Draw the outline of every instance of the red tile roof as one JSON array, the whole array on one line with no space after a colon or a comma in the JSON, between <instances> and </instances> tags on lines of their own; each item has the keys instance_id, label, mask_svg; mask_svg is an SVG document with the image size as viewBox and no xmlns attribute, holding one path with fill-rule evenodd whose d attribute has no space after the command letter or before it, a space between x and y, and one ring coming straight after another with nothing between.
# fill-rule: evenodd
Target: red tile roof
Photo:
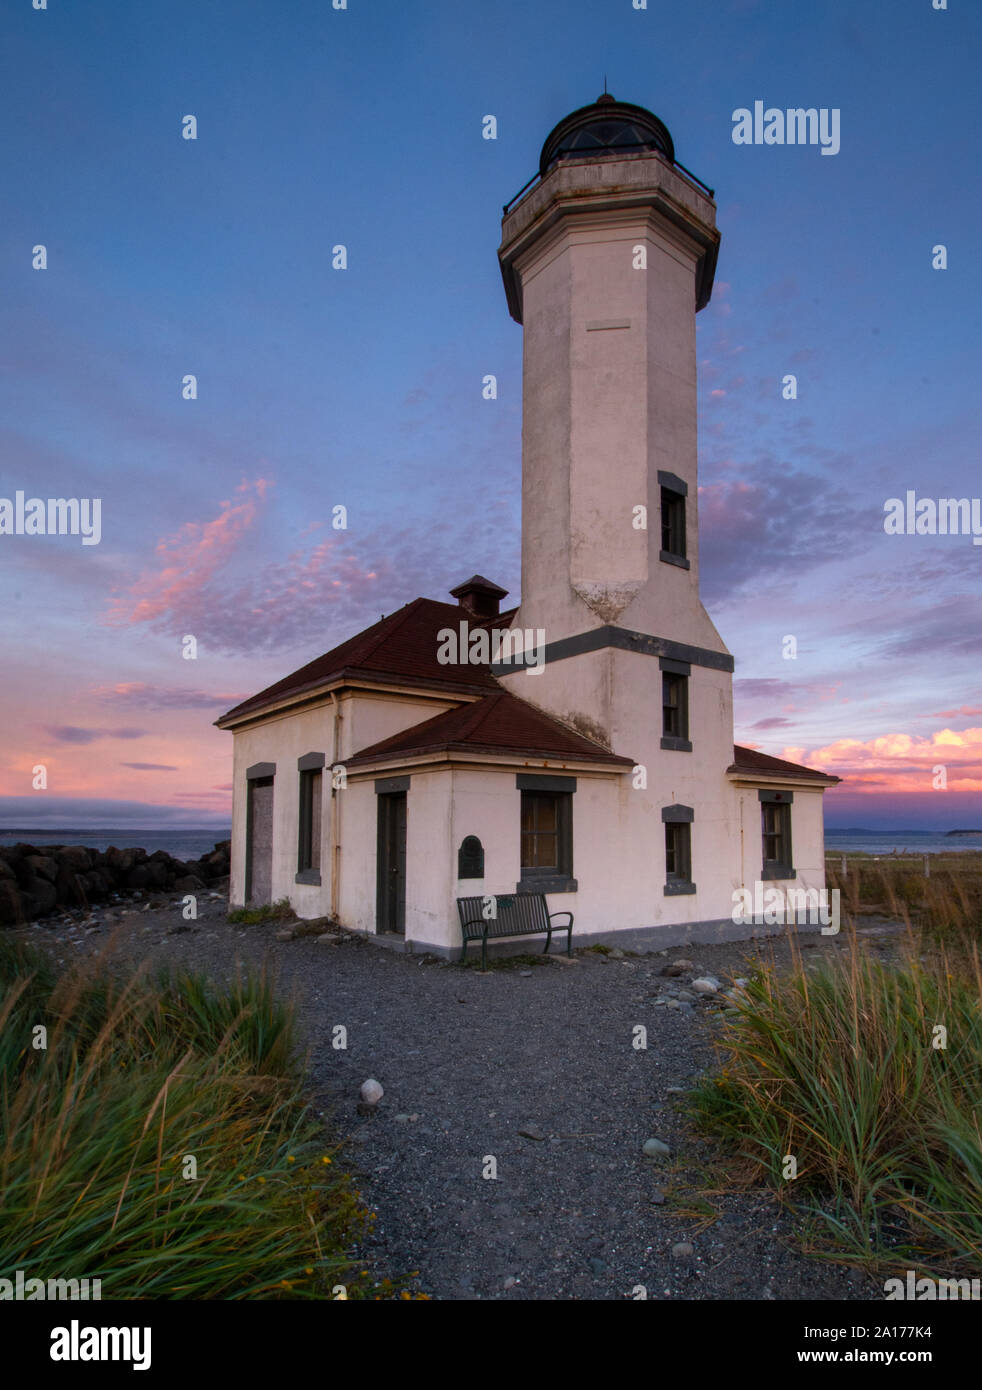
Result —
<instances>
[{"instance_id":1,"label":"red tile roof","mask_svg":"<svg viewBox=\"0 0 982 1390\"><path fill-rule=\"evenodd\" d=\"M507 628L517 609L481 621L458 605L418 598L227 712L216 722L220 725L343 678L442 689L449 694L477 695L484 697L438 715L360 751L349 763L436 751L465 750L604 762L632 766L632 761L577 733L525 701L502 689L487 667L469 663L442 664L437 660L439 631L467 622L471 629L493 625ZM838 783L842 779L737 745L729 771Z\"/></svg>"},{"instance_id":2,"label":"red tile roof","mask_svg":"<svg viewBox=\"0 0 982 1390\"><path fill-rule=\"evenodd\" d=\"M342 676L450 689L464 693L478 693L499 688L488 668L468 663L442 664L437 660L439 630L450 627L456 631L460 622L466 621L472 630L492 622L507 628L510 612L482 622L456 604L443 603L419 597L402 608L228 711L217 723L259 710L287 697L301 694Z\"/></svg>"},{"instance_id":3,"label":"red tile roof","mask_svg":"<svg viewBox=\"0 0 982 1390\"><path fill-rule=\"evenodd\" d=\"M730 773L737 772L746 772L762 775L769 773L775 776L798 778L804 780L820 779L833 783L839 783L842 779L827 773L774 757L736 744L734 750L734 763L726 770Z\"/></svg>"},{"instance_id":4,"label":"red tile roof","mask_svg":"<svg viewBox=\"0 0 982 1390\"><path fill-rule=\"evenodd\" d=\"M477 701L437 715L409 729L362 749L345 763L350 768L357 764L434 752L451 751L496 753L599 762L631 768L633 759L619 756L595 742L575 732L527 702L502 689Z\"/></svg>"}]
</instances>

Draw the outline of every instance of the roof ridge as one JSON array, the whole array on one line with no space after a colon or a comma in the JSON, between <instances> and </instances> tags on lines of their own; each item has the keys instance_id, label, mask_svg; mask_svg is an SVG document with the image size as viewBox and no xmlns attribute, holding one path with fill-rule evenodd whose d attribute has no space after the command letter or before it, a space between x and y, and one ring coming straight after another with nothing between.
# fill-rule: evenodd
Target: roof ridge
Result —
<instances>
[{"instance_id":1,"label":"roof ridge","mask_svg":"<svg viewBox=\"0 0 982 1390\"><path fill-rule=\"evenodd\" d=\"M465 717L460 732L462 736L467 736L476 732L491 714L492 710L508 692L502 689L492 691L470 705L470 717Z\"/></svg>"},{"instance_id":2,"label":"roof ridge","mask_svg":"<svg viewBox=\"0 0 982 1390\"><path fill-rule=\"evenodd\" d=\"M376 635L364 653L366 657L374 654L380 644L399 629L405 622L411 611L426 600L419 595L417 598L408 602L392 614L383 616L375 626L377 630ZM354 641L360 634L356 634L349 640ZM337 646L345 645L342 643Z\"/></svg>"}]
</instances>

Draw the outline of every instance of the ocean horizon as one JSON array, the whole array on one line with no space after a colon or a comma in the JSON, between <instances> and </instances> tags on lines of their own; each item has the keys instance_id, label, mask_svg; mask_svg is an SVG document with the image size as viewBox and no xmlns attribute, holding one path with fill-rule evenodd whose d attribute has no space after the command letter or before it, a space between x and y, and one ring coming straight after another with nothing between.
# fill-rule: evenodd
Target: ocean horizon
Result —
<instances>
[{"instance_id":1,"label":"ocean horizon","mask_svg":"<svg viewBox=\"0 0 982 1390\"><path fill-rule=\"evenodd\" d=\"M959 852L982 851L982 830L973 834L950 834L943 830L870 830L862 828L835 829L827 828L825 834L825 853L860 852L876 855L917 855Z\"/></svg>"},{"instance_id":2,"label":"ocean horizon","mask_svg":"<svg viewBox=\"0 0 982 1390\"><path fill-rule=\"evenodd\" d=\"M23 841L41 848L57 845L82 845L102 852L113 845L119 848L139 847L150 853L161 850L184 862L211 853L216 843L230 838L231 827L175 827L155 830L110 826L86 828L0 827L0 845L7 846ZM982 851L982 833L956 835L940 830L870 830L861 828L826 829L825 853L860 852L878 855L917 855L958 852Z\"/></svg>"},{"instance_id":3,"label":"ocean horizon","mask_svg":"<svg viewBox=\"0 0 982 1390\"><path fill-rule=\"evenodd\" d=\"M224 827L175 827L157 830L128 827L59 828L19 827L0 827L0 846L8 846L21 842L41 848L59 845L80 845L103 852L110 847L144 849L149 854L160 850L182 861L195 860L212 852L215 844L230 838L231 825Z\"/></svg>"}]
</instances>

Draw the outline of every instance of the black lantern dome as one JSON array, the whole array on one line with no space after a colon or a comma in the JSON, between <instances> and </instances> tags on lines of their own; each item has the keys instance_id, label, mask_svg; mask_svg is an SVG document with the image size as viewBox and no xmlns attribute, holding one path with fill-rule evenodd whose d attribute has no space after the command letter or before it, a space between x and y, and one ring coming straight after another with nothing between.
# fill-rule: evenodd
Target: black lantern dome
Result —
<instances>
[{"instance_id":1,"label":"black lantern dome","mask_svg":"<svg viewBox=\"0 0 982 1390\"><path fill-rule=\"evenodd\" d=\"M595 158L605 154L627 154L655 150L674 164L675 159L673 142L667 127L646 108L619 101L605 92L594 104L576 110L557 124L545 141L540 158L540 175L543 176L560 161Z\"/></svg>"}]
</instances>

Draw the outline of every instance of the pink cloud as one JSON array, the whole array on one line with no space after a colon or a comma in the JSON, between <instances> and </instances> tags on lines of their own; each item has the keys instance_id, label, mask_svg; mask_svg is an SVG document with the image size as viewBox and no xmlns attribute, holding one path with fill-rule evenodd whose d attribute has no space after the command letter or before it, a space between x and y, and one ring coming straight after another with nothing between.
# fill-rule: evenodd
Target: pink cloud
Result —
<instances>
[{"instance_id":1,"label":"pink cloud","mask_svg":"<svg viewBox=\"0 0 982 1390\"><path fill-rule=\"evenodd\" d=\"M247 698L249 691L213 693L198 689L185 690L170 688L157 687L146 682L132 681L91 687L91 693L101 701L144 708L163 709L227 709Z\"/></svg>"},{"instance_id":2,"label":"pink cloud","mask_svg":"<svg viewBox=\"0 0 982 1390\"><path fill-rule=\"evenodd\" d=\"M179 636L190 632L214 650L255 652L278 647L326 627L329 608L340 604L348 613L368 599L374 604L382 567L363 564L351 551L347 534L334 532L307 554L296 550L282 562L247 564L258 543L253 535L270 482L262 478L240 485L241 500L222 502L218 516L205 523L186 523L176 535L157 542L158 564L114 598L107 621L122 626L146 625ZM210 699L201 691L185 697L173 690L155 702L143 682L121 683L107 689L111 699L138 704L195 707L235 703L239 697ZM386 563L383 570L391 578L394 568Z\"/></svg>"},{"instance_id":3,"label":"pink cloud","mask_svg":"<svg viewBox=\"0 0 982 1390\"><path fill-rule=\"evenodd\" d=\"M922 792L931 784L935 768L942 766L946 769L947 789L963 792L982 791L982 726L958 732L945 728L925 737L894 732L867 740L841 739L823 747L809 750L801 747L785 749L780 756L845 777L853 790L865 786L888 786L897 793Z\"/></svg>"},{"instance_id":4,"label":"pink cloud","mask_svg":"<svg viewBox=\"0 0 982 1390\"><path fill-rule=\"evenodd\" d=\"M134 739L146 736L148 731L139 729L129 728L101 729L67 725L47 725L44 732L53 740L60 743L82 745L104 738Z\"/></svg>"},{"instance_id":5,"label":"pink cloud","mask_svg":"<svg viewBox=\"0 0 982 1390\"><path fill-rule=\"evenodd\" d=\"M223 500L219 516L207 523L188 522L174 537L159 541L155 549L161 566L141 577L128 592L114 597L108 621L122 625L152 622L174 612L187 609L189 600L199 595L235 552L257 517L257 501L262 502L269 485L266 479L257 479L251 484L243 483L236 491L248 494L237 505Z\"/></svg>"}]
</instances>

